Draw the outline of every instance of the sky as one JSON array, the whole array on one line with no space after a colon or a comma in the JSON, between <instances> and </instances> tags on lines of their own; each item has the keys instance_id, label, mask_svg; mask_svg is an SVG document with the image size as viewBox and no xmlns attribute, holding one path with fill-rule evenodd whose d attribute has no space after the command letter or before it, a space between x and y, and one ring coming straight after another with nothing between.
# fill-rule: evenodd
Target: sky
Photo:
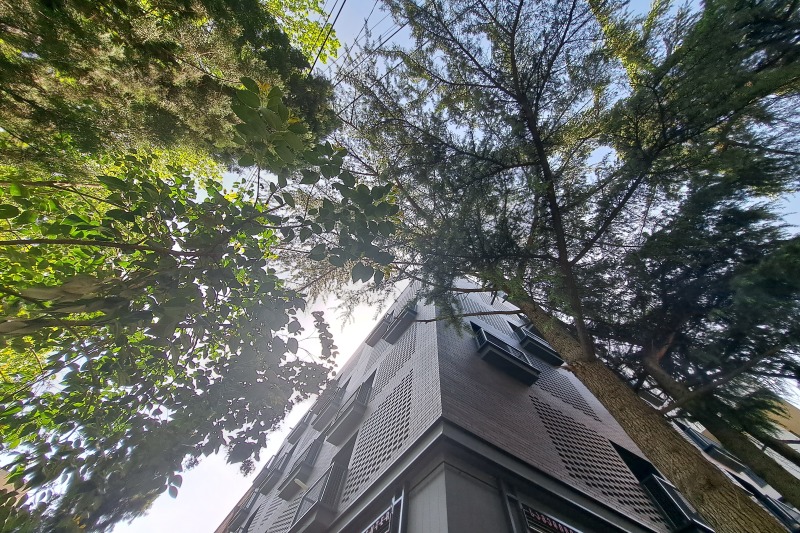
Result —
<instances>
[{"instance_id":1,"label":"sky","mask_svg":"<svg viewBox=\"0 0 800 533\"><path fill-rule=\"evenodd\" d=\"M243 476L236 465L227 464L223 454L209 456L193 469L182 474L183 484L175 500L166 493L156 500L148 514L128 524L117 524L112 533L194 533L213 532L250 486L255 475L276 451L288 433L313 402L313 398L294 406L279 430L270 435L267 448L261 453L261 461L250 476ZM341 12L334 27L341 43L349 47L355 38L364 39L362 29L368 16L373 39L391 35L397 28L375 0L344 0L343 8L339 0L327 0L326 9L332 12L331 21L341 6ZM345 321L336 309L336 301L330 300L314 304L309 311L324 310L340 353L336 362L338 367L344 364L375 324L379 310L365 306L358 307L349 321ZM794 226L794 233L800 228L800 193L783 202L783 212L786 223ZM316 71L330 75L342 64L347 65L343 46L338 60L332 63L317 65ZM634 0L631 7L640 9L649 4L638 0ZM314 331L308 314L304 325L307 331ZM789 400L800 406L800 393Z\"/></svg>"}]
</instances>

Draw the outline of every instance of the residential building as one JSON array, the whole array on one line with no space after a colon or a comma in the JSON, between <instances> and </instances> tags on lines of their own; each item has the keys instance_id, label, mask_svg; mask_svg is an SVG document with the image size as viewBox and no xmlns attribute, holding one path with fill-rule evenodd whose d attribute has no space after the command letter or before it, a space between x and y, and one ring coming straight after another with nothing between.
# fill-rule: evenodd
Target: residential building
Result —
<instances>
[{"instance_id":1,"label":"residential building","mask_svg":"<svg viewBox=\"0 0 800 533\"><path fill-rule=\"evenodd\" d=\"M668 481L663 478L605 409L563 365L558 353L499 296L488 292L472 292L459 295L463 314L487 313L463 318L460 324L437 320L436 306L415 300L414 286L401 295L347 363L256 478L251 489L216 531L247 533L299 533L342 532L366 533L609 532L711 532Z\"/></svg>"}]
</instances>

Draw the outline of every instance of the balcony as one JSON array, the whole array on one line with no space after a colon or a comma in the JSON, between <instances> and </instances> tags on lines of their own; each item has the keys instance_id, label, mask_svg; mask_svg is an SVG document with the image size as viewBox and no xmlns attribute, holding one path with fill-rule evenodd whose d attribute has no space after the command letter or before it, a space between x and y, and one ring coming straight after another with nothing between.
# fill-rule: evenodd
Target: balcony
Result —
<instances>
[{"instance_id":1,"label":"balcony","mask_svg":"<svg viewBox=\"0 0 800 533\"><path fill-rule=\"evenodd\" d=\"M389 343L393 345L411 325L417 317L417 311L412 307L405 307L388 327L383 338Z\"/></svg>"},{"instance_id":2,"label":"balcony","mask_svg":"<svg viewBox=\"0 0 800 533\"><path fill-rule=\"evenodd\" d=\"M291 453L287 451L280 455L276 455L268 464L264 471L257 477L254 483L258 486L258 490L260 493L266 495L277 484L289 462L291 455ZM262 474L265 474L262 482L258 485L258 477L262 477Z\"/></svg>"},{"instance_id":3,"label":"balcony","mask_svg":"<svg viewBox=\"0 0 800 533\"><path fill-rule=\"evenodd\" d=\"M344 481L348 471L345 465L335 463L306 491L301 500L288 533L322 533L327 531L337 514L337 504Z\"/></svg>"},{"instance_id":4,"label":"balcony","mask_svg":"<svg viewBox=\"0 0 800 533\"><path fill-rule=\"evenodd\" d=\"M312 416L312 412L308 412L300 421L291 431L287 437L287 441L292 444L297 443L302 435L309 426L309 422Z\"/></svg>"},{"instance_id":5,"label":"balcony","mask_svg":"<svg viewBox=\"0 0 800 533\"><path fill-rule=\"evenodd\" d=\"M302 486L296 482L296 480L302 483L307 481L309 478L323 443L322 439L318 438L310 444L302 454L298 458L292 466L284 482L281 486L278 493L279 497L285 500L290 500L301 490Z\"/></svg>"},{"instance_id":6,"label":"balcony","mask_svg":"<svg viewBox=\"0 0 800 533\"><path fill-rule=\"evenodd\" d=\"M363 417L372 392L372 379L361 385L340 407L325 439L335 445L341 445L356 427Z\"/></svg>"},{"instance_id":7,"label":"balcony","mask_svg":"<svg viewBox=\"0 0 800 533\"><path fill-rule=\"evenodd\" d=\"M474 325L476 335L476 341L478 345L478 353L484 360L526 384L530 386L537 380L540 372L534 367L530 357L523 352L512 347L493 335Z\"/></svg>"},{"instance_id":8,"label":"balcony","mask_svg":"<svg viewBox=\"0 0 800 533\"><path fill-rule=\"evenodd\" d=\"M244 523L248 516L250 516L253 506L258 497L258 493L253 492L243 505L239 506L227 527L229 532L237 531Z\"/></svg>"},{"instance_id":9,"label":"balcony","mask_svg":"<svg viewBox=\"0 0 800 533\"><path fill-rule=\"evenodd\" d=\"M672 484L657 475L653 474L644 479L641 484L671 523L674 531L685 533L714 533L713 529L701 519L697 513L692 509Z\"/></svg>"},{"instance_id":10,"label":"balcony","mask_svg":"<svg viewBox=\"0 0 800 533\"><path fill-rule=\"evenodd\" d=\"M245 508L240 508L236 513L230 523L228 527L228 532L233 532L240 528L243 524L249 514L249 509Z\"/></svg>"},{"instance_id":11,"label":"balcony","mask_svg":"<svg viewBox=\"0 0 800 533\"><path fill-rule=\"evenodd\" d=\"M345 389L341 387L337 387L337 389L323 401L317 411L317 415L312 424L312 427L320 432L337 413L345 392Z\"/></svg>"},{"instance_id":12,"label":"balcony","mask_svg":"<svg viewBox=\"0 0 800 533\"><path fill-rule=\"evenodd\" d=\"M392 321L393 316L389 314L382 319L375 327L372 331L367 338L365 342L368 346L373 347L379 342L386 332L390 325Z\"/></svg>"},{"instance_id":13,"label":"balcony","mask_svg":"<svg viewBox=\"0 0 800 533\"><path fill-rule=\"evenodd\" d=\"M546 362L553 365L558 366L562 365L564 361L547 341L538 335L528 327L519 327L514 329L522 347L533 355Z\"/></svg>"}]
</instances>

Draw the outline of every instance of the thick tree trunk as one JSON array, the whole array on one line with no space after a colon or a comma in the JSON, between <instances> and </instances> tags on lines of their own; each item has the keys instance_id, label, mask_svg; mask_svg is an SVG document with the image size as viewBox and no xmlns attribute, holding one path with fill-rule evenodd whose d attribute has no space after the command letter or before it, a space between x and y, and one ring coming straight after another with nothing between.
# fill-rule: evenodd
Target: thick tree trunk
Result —
<instances>
[{"instance_id":1,"label":"thick tree trunk","mask_svg":"<svg viewBox=\"0 0 800 533\"><path fill-rule=\"evenodd\" d=\"M800 481L783 468L771 458L765 454L749 439L745 435L733 428L718 417L706 415L699 416L694 415L720 442L724 447L742 461L780 493L786 501L800 509Z\"/></svg>"},{"instance_id":2,"label":"thick tree trunk","mask_svg":"<svg viewBox=\"0 0 800 533\"><path fill-rule=\"evenodd\" d=\"M709 523L720 533L777 533L785 531L770 514L757 504L741 489L733 484L693 446L678 434L659 413L644 402L616 375L599 360L585 361L583 351L577 341L559 322L548 315L534 301L523 297L514 302L537 327L546 339L562 356L578 379L595 395L655 466L675 485Z\"/></svg>"},{"instance_id":3,"label":"thick tree trunk","mask_svg":"<svg viewBox=\"0 0 800 533\"><path fill-rule=\"evenodd\" d=\"M786 500L796 507L800 508L800 482L773 459L766 455L741 432L731 427L720 418L710 413L715 411L705 408L696 401L690 401L683 406L691 415L702 423L726 448L783 495ZM643 358L645 368L658 385L678 402L683 403L690 391L686 386L676 380L660 366L658 352L651 352Z\"/></svg>"}]
</instances>

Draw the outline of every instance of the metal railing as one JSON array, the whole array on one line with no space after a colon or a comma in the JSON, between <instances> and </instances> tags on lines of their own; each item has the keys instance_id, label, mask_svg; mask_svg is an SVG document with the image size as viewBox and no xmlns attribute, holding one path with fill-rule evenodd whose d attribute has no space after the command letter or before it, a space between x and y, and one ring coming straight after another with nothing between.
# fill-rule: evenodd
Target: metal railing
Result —
<instances>
[{"instance_id":1,"label":"metal railing","mask_svg":"<svg viewBox=\"0 0 800 533\"><path fill-rule=\"evenodd\" d=\"M333 462L331 467L306 491L301 500L296 512L292 524L296 523L301 519L318 504L322 504L327 506L332 509L336 506L343 483L348 471L347 467Z\"/></svg>"},{"instance_id":2,"label":"metal railing","mask_svg":"<svg viewBox=\"0 0 800 533\"><path fill-rule=\"evenodd\" d=\"M355 403L360 403L365 405L368 403L372 390L372 383L362 383L357 390L352 393L342 404L335 415L334 420L338 419L345 412Z\"/></svg>"},{"instance_id":3,"label":"metal railing","mask_svg":"<svg viewBox=\"0 0 800 533\"><path fill-rule=\"evenodd\" d=\"M483 348L486 344L490 344L501 351L527 365L535 368L534 364L529 356L523 352L510 346L505 342L493 335L487 332L481 328L476 331L477 337L476 338L479 348Z\"/></svg>"}]
</instances>

